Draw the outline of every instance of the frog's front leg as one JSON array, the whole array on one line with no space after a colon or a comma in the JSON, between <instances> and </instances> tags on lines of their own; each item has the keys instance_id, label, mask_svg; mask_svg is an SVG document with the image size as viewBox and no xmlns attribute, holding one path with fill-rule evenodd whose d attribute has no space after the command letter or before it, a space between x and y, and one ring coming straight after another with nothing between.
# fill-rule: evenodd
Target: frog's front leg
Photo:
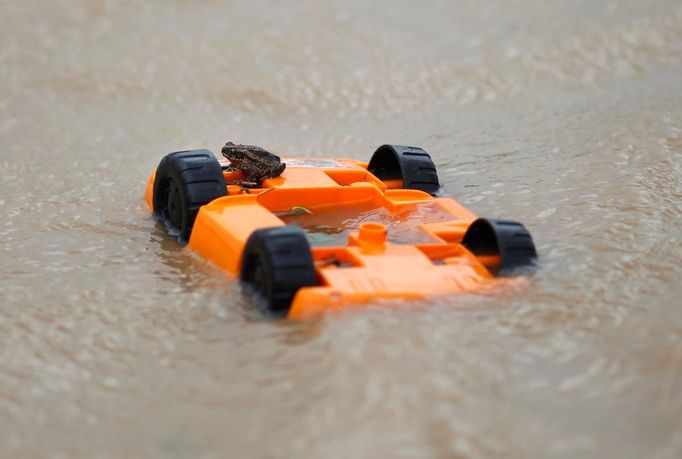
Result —
<instances>
[{"instance_id":1,"label":"frog's front leg","mask_svg":"<svg viewBox=\"0 0 682 459\"><path fill-rule=\"evenodd\" d=\"M226 165L222 166L222 169L226 171L234 171L238 170L235 164L231 162Z\"/></svg>"}]
</instances>

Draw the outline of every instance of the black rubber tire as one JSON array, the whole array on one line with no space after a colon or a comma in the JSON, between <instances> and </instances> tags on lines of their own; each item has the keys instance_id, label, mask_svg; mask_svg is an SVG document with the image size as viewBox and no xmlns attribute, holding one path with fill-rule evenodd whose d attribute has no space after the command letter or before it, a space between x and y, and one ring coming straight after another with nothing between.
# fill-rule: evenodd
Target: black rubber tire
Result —
<instances>
[{"instance_id":1,"label":"black rubber tire","mask_svg":"<svg viewBox=\"0 0 682 459\"><path fill-rule=\"evenodd\" d=\"M153 189L153 210L156 216L164 223L170 234L176 236L180 242L186 243L189 239L193 225L200 207L218 198L227 194L226 185L221 166L215 156L209 150L192 150L171 153L165 156L157 167Z\"/></svg>"},{"instance_id":2,"label":"black rubber tire","mask_svg":"<svg viewBox=\"0 0 682 459\"><path fill-rule=\"evenodd\" d=\"M381 180L401 179L404 183L403 188L420 190L436 196L441 193L442 187L439 181L436 168L429 154L421 148L415 147L387 144L378 148L371 157L368 167L369 172Z\"/></svg>"},{"instance_id":3,"label":"black rubber tire","mask_svg":"<svg viewBox=\"0 0 682 459\"><path fill-rule=\"evenodd\" d=\"M476 255L499 255L501 260L500 268L496 275L511 275L523 268L528 269L535 265L537 258L536 250L531 235L522 224L514 221L479 218L470 225L463 238L462 243L467 249Z\"/></svg>"},{"instance_id":4,"label":"black rubber tire","mask_svg":"<svg viewBox=\"0 0 682 459\"><path fill-rule=\"evenodd\" d=\"M308 240L303 230L295 225L261 229L253 232L247 241L243 254L241 267L240 280L246 292L254 297L261 307L268 313L277 317L283 317L287 315L294 297L298 290L303 287L317 285L317 277Z\"/></svg>"}]
</instances>

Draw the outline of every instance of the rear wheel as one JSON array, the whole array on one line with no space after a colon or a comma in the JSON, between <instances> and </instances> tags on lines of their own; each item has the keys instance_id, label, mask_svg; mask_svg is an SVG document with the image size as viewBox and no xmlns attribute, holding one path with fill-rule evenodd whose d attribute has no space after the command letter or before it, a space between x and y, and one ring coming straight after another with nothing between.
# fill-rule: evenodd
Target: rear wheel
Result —
<instances>
[{"instance_id":1,"label":"rear wheel","mask_svg":"<svg viewBox=\"0 0 682 459\"><path fill-rule=\"evenodd\" d=\"M480 257L491 256L499 256L499 267L497 271L497 275L509 275L522 268L531 268L537 260L537 253L531 235L522 224L514 221L479 218L470 225L463 238L462 244L475 255Z\"/></svg>"},{"instance_id":2,"label":"rear wheel","mask_svg":"<svg viewBox=\"0 0 682 459\"><path fill-rule=\"evenodd\" d=\"M156 171L153 192L153 209L158 218L164 223L170 234L174 235L182 242L187 242L191 234L192 227L196 218L199 208L217 198L226 195L226 184L220 164L213 154L207 150L191 150L171 153L165 156L161 161Z\"/></svg>"},{"instance_id":3,"label":"rear wheel","mask_svg":"<svg viewBox=\"0 0 682 459\"><path fill-rule=\"evenodd\" d=\"M376 150L369 161L368 170L382 181L399 180L403 181L403 188L421 190L434 196L440 194L441 187L435 166L429 154L421 148L397 145L383 145Z\"/></svg>"},{"instance_id":4,"label":"rear wheel","mask_svg":"<svg viewBox=\"0 0 682 459\"><path fill-rule=\"evenodd\" d=\"M243 254L240 278L242 284L247 293L253 296L262 308L274 316L283 317L287 315L294 297L300 288L317 285L317 278L309 243L303 230L296 226L291 225L282 227L267 228L254 231L247 241Z\"/></svg>"}]
</instances>

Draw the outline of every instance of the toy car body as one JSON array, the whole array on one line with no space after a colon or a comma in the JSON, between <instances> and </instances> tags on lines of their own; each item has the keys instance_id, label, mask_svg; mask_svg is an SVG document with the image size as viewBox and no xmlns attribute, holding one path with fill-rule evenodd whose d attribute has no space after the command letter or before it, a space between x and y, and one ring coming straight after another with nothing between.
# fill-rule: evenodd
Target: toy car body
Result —
<instances>
[{"instance_id":1,"label":"toy car body","mask_svg":"<svg viewBox=\"0 0 682 459\"><path fill-rule=\"evenodd\" d=\"M149 178L145 198L147 205L173 234L195 251L241 280L246 290L268 311L276 315L296 318L312 316L333 309L363 304L380 299L420 299L431 296L482 290L494 277L534 263L536 252L530 235L521 224L509 221L481 219L451 198L438 196L441 190L435 167L429 155L419 148L385 144L377 150L369 163L351 159L283 159L287 166L281 176L264 180L258 188L245 188L239 185L241 172L229 169L227 163L219 161L207 150L176 152L166 156Z\"/></svg>"}]
</instances>

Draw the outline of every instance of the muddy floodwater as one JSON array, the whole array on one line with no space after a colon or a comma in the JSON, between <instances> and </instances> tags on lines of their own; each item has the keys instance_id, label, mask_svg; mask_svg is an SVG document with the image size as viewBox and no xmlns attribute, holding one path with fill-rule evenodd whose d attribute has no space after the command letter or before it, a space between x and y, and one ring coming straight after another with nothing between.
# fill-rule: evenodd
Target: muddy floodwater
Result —
<instances>
[{"instance_id":1,"label":"muddy floodwater","mask_svg":"<svg viewBox=\"0 0 682 459\"><path fill-rule=\"evenodd\" d=\"M0 457L487 458L682 458L682 4L678 1L362 1L330 2L110 1L0 1ZM343 156L366 160L381 143L417 145L431 153L447 192L479 215L522 221L534 236L542 266L527 285L493 294L452 296L422 303L385 303L298 323L264 320L229 276L180 246L152 221L142 201L147 176L166 152L206 147L217 153L226 140L261 145L284 156Z\"/></svg>"}]
</instances>

